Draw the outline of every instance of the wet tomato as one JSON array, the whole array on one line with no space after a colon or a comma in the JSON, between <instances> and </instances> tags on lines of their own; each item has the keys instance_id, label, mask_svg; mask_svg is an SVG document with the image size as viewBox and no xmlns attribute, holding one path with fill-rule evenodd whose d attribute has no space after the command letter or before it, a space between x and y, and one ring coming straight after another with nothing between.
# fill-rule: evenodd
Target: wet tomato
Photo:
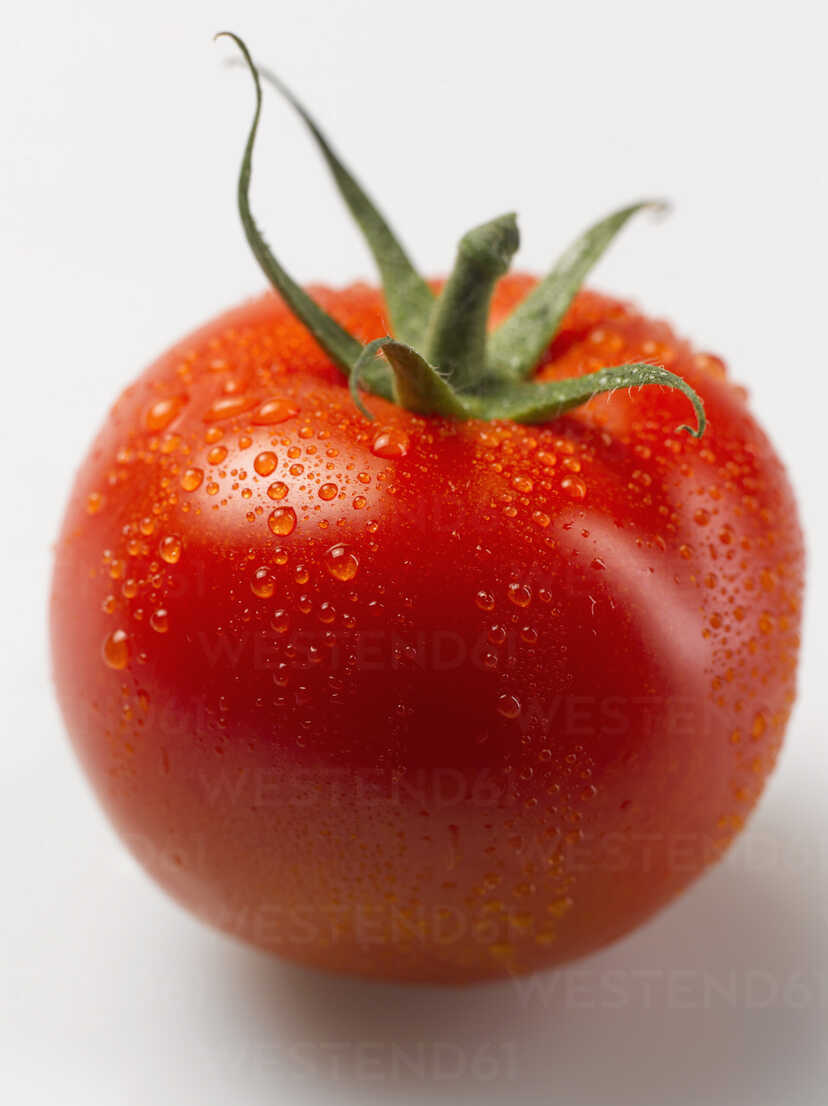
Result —
<instances>
[{"instance_id":1,"label":"wet tomato","mask_svg":"<svg viewBox=\"0 0 828 1106\"><path fill-rule=\"evenodd\" d=\"M781 464L721 362L620 301L576 287L614 234L643 204L621 210L590 229L544 281L504 274L518 239L512 215L467 233L447 282L430 286L417 275L392 233L315 128L313 132L379 262L384 287L301 291L283 271L258 234L246 195L260 103L258 76L240 42L256 81L257 111L242 167L238 204L252 250L277 291L219 317L156 361L116 402L77 476L57 546L51 612L55 678L67 727L89 777L120 834L152 875L179 901L221 929L274 952L323 968L399 979L462 982L554 965L603 945L651 915L723 852L752 809L776 758L794 699L804 551L793 496ZM679 425L693 405L697 428Z\"/></svg>"}]
</instances>

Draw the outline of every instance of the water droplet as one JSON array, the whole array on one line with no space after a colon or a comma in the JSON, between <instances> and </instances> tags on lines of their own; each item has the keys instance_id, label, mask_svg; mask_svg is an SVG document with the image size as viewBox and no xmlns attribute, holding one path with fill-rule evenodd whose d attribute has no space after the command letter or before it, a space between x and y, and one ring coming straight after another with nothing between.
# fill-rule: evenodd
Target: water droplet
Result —
<instances>
[{"instance_id":1,"label":"water droplet","mask_svg":"<svg viewBox=\"0 0 828 1106\"><path fill-rule=\"evenodd\" d=\"M318 494L320 499L327 501L333 500L338 493L338 488L336 484L332 483L324 483L319 489Z\"/></svg>"},{"instance_id":2,"label":"water droplet","mask_svg":"<svg viewBox=\"0 0 828 1106\"><path fill-rule=\"evenodd\" d=\"M577 476L566 476L561 481L561 488L571 499L578 500L585 498L587 489L583 480Z\"/></svg>"},{"instance_id":3,"label":"water droplet","mask_svg":"<svg viewBox=\"0 0 828 1106\"><path fill-rule=\"evenodd\" d=\"M158 633L166 633L169 628L169 622L168 611L164 608L158 608L150 614L149 623L152 629Z\"/></svg>"},{"instance_id":4,"label":"water droplet","mask_svg":"<svg viewBox=\"0 0 828 1106\"><path fill-rule=\"evenodd\" d=\"M270 598L274 594L275 588L275 581L267 567L259 567L254 573L250 583L251 590L253 594L261 598Z\"/></svg>"},{"instance_id":5,"label":"water droplet","mask_svg":"<svg viewBox=\"0 0 828 1106\"><path fill-rule=\"evenodd\" d=\"M161 539L158 549L159 554L164 561L169 564L175 564L179 561L182 550L182 543L180 538L174 535L168 535Z\"/></svg>"},{"instance_id":6,"label":"water droplet","mask_svg":"<svg viewBox=\"0 0 828 1106\"><path fill-rule=\"evenodd\" d=\"M200 468L186 468L181 475L180 480L181 487L188 492L196 491L200 486L203 480L204 474Z\"/></svg>"},{"instance_id":7,"label":"water droplet","mask_svg":"<svg viewBox=\"0 0 828 1106\"><path fill-rule=\"evenodd\" d=\"M103 507L105 502L105 498L101 492L91 492L87 497L86 510L91 515L98 514Z\"/></svg>"},{"instance_id":8,"label":"water droplet","mask_svg":"<svg viewBox=\"0 0 828 1106\"><path fill-rule=\"evenodd\" d=\"M606 564L601 558L597 557L591 561L591 569L598 571L602 571L606 569Z\"/></svg>"},{"instance_id":9,"label":"water droplet","mask_svg":"<svg viewBox=\"0 0 828 1106\"><path fill-rule=\"evenodd\" d=\"M271 451L263 451L257 455L254 461L253 466L257 474L261 476L267 476L271 474L277 466L278 460L276 454Z\"/></svg>"},{"instance_id":10,"label":"water droplet","mask_svg":"<svg viewBox=\"0 0 828 1106\"><path fill-rule=\"evenodd\" d=\"M167 434L161 439L160 448L161 453L168 455L174 452L183 442L179 434Z\"/></svg>"},{"instance_id":11,"label":"water droplet","mask_svg":"<svg viewBox=\"0 0 828 1106\"><path fill-rule=\"evenodd\" d=\"M367 504L367 499L363 496L356 496L353 500L352 505L355 510L360 510L365 508Z\"/></svg>"},{"instance_id":12,"label":"water droplet","mask_svg":"<svg viewBox=\"0 0 828 1106\"><path fill-rule=\"evenodd\" d=\"M509 584L507 592L510 601L516 606L523 608L528 607L532 601L532 594L531 590L528 586L515 582Z\"/></svg>"},{"instance_id":13,"label":"water droplet","mask_svg":"<svg viewBox=\"0 0 828 1106\"><path fill-rule=\"evenodd\" d=\"M345 582L352 580L357 574L359 563L357 556L342 544L337 544L328 549L325 555L325 566L329 574L334 578L340 581Z\"/></svg>"},{"instance_id":14,"label":"water droplet","mask_svg":"<svg viewBox=\"0 0 828 1106\"><path fill-rule=\"evenodd\" d=\"M402 430L395 427L381 428L374 437L370 451L376 456L385 459L403 458L408 452L410 441L409 436Z\"/></svg>"},{"instance_id":15,"label":"water droplet","mask_svg":"<svg viewBox=\"0 0 828 1106\"><path fill-rule=\"evenodd\" d=\"M129 655L129 651L127 634L121 629L114 630L105 638L102 648L102 654L105 664L112 669L121 670L127 666Z\"/></svg>"},{"instance_id":16,"label":"water droplet","mask_svg":"<svg viewBox=\"0 0 828 1106\"><path fill-rule=\"evenodd\" d=\"M695 511L693 518L695 523L701 526L707 525L710 520L710 516L707 510L700 508Z\"/></svg>"},{"instance_id":17,"label":"water droplet","mask_svg":"<svg viewBox=\"0 0 828 1106\"><path fill-rule=\"evenodd\" d=\"M267 490L268 497L274 500L281 500L288 494L288 486L283 482L279 481L270 484Z\"/></svg>"},{"instance_id":18,"label":"water droplet","mask_svg":"<svg viewBox=\"0 0 828 1106\"><path fill-rule=\"evenodd\" d=\"M495 600L493 595L489 591L481 590L476 593L475 602L479 609L486 611L492 611L495 606Z\"/></svg>"},{"instance_id":19,"label":"water droplet","mask_svg":"<svg viewBox=\"0 0 828 1106\"><path fill-rule=\"evenodd\" d=\"M144 516L139 523L139 529L144 536L150 536L154 532L155 526L154 520L148 516Z\"/></svg>"},{"instance_id":20,"label":"water droplet","mask_svg":"<svg viewBox=\"0 0 828 1106\"><path fill-rule=\"evenodd\" d=\"M206 490L207 494L212 496L216 495L219 491L219 487L218 483L211 479L206 486Z\"/></svg>"},{"instance_id":21,"label":"water droplet","mask_svg":"<svg viewBox=\"0 0 828 1106\"><path fill-rule=\"evenodd\" d=\"M500 695L497 701L497 711L504 717L508 719L515 719L521 714L521 702L513 695L505 693Z\"/></svg>"},{"instance_id":22,"label":"water droplet","mask_svg":"<svg viewBox=\"0 0 828 1106\"><path fill-rule=\"evenodd\" d=\"M284 507L273 510L270 514L268 520L268 525L272 533L279 536L287 536L293 532L297 523L297 518L294 509L290 507Z\"/></svg>"},{"instance_id":23,"label":"water droplet","mask_svg":"<svg viewBox=\"0 0 828 1106\"><path fill-rule=\"evenodd\" d=\"M277 633L282 634L286 633L289 628L289 615L287 611L280 609L275 612L272 617L270 623L272 629Z\"/></svg>"},{"instance_id":24,"label":"water droplet","mask_svg":"<svg viewBox=\"0 0 828 1106\"><path fill-rule=\"evenodd\" d=\"M213 465L219 464L226 459L228 452L227 448L223 445L217 445L210 449L207 455L208 462Z\"/></svg>"},{"instance_id":25,"label":"water droplet","mask_svg":"<svg viewBox=\"0 0 828 1106\"><path fill-rule=\"evenodd\" d=\"M250 419L254 425L269 425L284 422L295 416L299 413L298 409L285 399L278 397L273 397L262 402Z\"/></svg>"},{"instance_id":26,"label":"water droplet","mask_svg":"<svg viewBox=\"0 0 828 1106\"><path fill-rule=\"evenodd\" d=\"M542 528L546 528L550 525L551 519L547 514L539 510L535 510L532 515L532 521L538 526Z\"/></svg>"},{"instance_id":27,"label":"water droplet","mask_svg":"<svg viewBox=\"0 0 828 1106\"><path fill-rule=\"evenodd\" d=\"M202 416L204 422L215 422L235 416L248 410L255 405L256 400L244 395L225 395L215 399Z\"/></svg>"},{"instance_id":28,"label":"water droplet","mask_svg":"<svg viewBox=\"0 0 828 1106\"><path fill-rule=\"evenodd\" d=\"M149 408L145 416L145 425L150 430L158 431L166 428L174 419L186 404L188 399L187 395L179 395L164 398L158 401Z\"/></svg>"},{"instance_id":29,"label":"water droplet","mask_svg":"<svg viewBox=\"0 0 828 1106\"><path fill-rule=\"evenodd\" d=\"M532 493L534 486L533 482L530 478L523 476L514 476L511 482L513 488L518 491L525 494Z\"/></svg>"}]
</instances>

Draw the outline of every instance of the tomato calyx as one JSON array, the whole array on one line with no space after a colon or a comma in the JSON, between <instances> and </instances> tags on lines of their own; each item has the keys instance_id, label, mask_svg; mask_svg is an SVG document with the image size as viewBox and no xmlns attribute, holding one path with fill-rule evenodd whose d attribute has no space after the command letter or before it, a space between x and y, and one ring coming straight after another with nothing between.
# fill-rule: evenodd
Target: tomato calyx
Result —
<instances>
[{"instance_id":1,"label":"tomato calyx","mask_svg":"<svg viewBox=\"0 0 828 1106\"><path fill-rule=\"evenodd\" d=\"M255 83L256 105L239 172L237 194L239 213L249 245L265 275L287 305L346 376L354 402L365 417L374 418L358 393L361 388L418 414L456 419L506 419L527 423L546 422L602 393L657 383L681 391L692 404L698 425L678 427L699 439L707 425L702 400L684 379L655 364L634 363L604 368L584 376L554 380L532 379L541 355L553 339L574 296L590 270L626 222L640 210L664 210L662 202L644 201L624 207L592 226L571 245L551 271L495 330L488 334L489 305L497 280L505 274L520 242L515 215L505 214L468 232L459 243L454 269L437 295L417 271L388 222L333 149L312 116L277 76L256 66L243 40L231 32L220 32L236 43ZM252 215L249 196L253 153L262 107L261 77L281 92L308 127L377 263L394 334L363 345L317 304L287 273L268 246Z\"/></svg>"}]
</instances>

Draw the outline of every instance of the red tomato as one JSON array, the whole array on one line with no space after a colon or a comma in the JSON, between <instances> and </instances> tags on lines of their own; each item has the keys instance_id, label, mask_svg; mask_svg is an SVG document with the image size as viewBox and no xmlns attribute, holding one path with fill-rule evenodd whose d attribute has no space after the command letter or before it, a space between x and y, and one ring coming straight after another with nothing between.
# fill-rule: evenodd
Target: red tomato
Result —
<instances>
[{"instance_id":1,"label":"red tomato","mask_svg":"<svg viewBox=\"0 0 828 1106\"><path fill-rule=\"evenodd\" d=\"M688 413L684 395L654 387L604 396L543 426L421 417L374 396L365 399L377 422L359 415L331 362L273 294L230 312L183 341L148 369L118 400L77 476L58 543L51 611L56 686L69 731L88 775L119 832L150 873L179 901L220 928L274 952L325 968L412 980L466 981L557 964L609 942L648 917L719 856L745 821L775 760L793 700L804 558L795 505L783 468L718 358L694 352L667 327L612 299L582 291L571 307L537 375L556 380L627 360L658 362L689 382L705 401L709 427L700 442L675 430ZM366 341L387 332L379 293L357 286L318 297L351 333ZM493 313L502 318L533 283L523 276L499 283Z\"/></svg>"}]
</instances>

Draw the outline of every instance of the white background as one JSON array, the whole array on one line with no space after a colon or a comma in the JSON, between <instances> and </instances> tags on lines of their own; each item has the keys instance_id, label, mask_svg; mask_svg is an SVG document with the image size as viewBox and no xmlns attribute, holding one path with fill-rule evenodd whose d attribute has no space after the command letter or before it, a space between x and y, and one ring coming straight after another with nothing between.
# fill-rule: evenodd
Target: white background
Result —
<instances>
[{"instance_id":1,"label":"white background","mask_svg":"<svg viewBox=\"0 0 828 1106\"><path fill-rule=\"evenodd\" d=\"M826 161L824 32L816 3L507 3L201 0L133 3L17 4L4 20L0 74L2 193L0 197L3 661L0 1095L9 1103L222 1104L455 1102L465 1093L477 1104L531 1101L647 1106L818 1104L828 1095L828 806L826 802L826 345ZM50 550L73 469L116 392L165 346L216 311L258 290L263 282L243 240L234 209L234 178L252 104L248 78L222 65L232 48L210 36L228 24L308 100L394 218L426 272L444 271L462 230L505 209L520 212L525 267L544 268L573 234L599 215L638 196L669 196L677 206L669 222L631 225L595 274L597 285L633 298L727 359L772 433L798 488L810 549L809 600L799 702L781 764L747 833L724 863L656 920L612 949L535 983L450 991L395 987L324 978L272 962L207 931L165 900L116 843L73 761L52 699L44 627ZM340 282L371 273L367 258L304 132L282 104L268 98L257 166L255 204L272 243L298 278Z\"/></svg>"}]
</instances>

